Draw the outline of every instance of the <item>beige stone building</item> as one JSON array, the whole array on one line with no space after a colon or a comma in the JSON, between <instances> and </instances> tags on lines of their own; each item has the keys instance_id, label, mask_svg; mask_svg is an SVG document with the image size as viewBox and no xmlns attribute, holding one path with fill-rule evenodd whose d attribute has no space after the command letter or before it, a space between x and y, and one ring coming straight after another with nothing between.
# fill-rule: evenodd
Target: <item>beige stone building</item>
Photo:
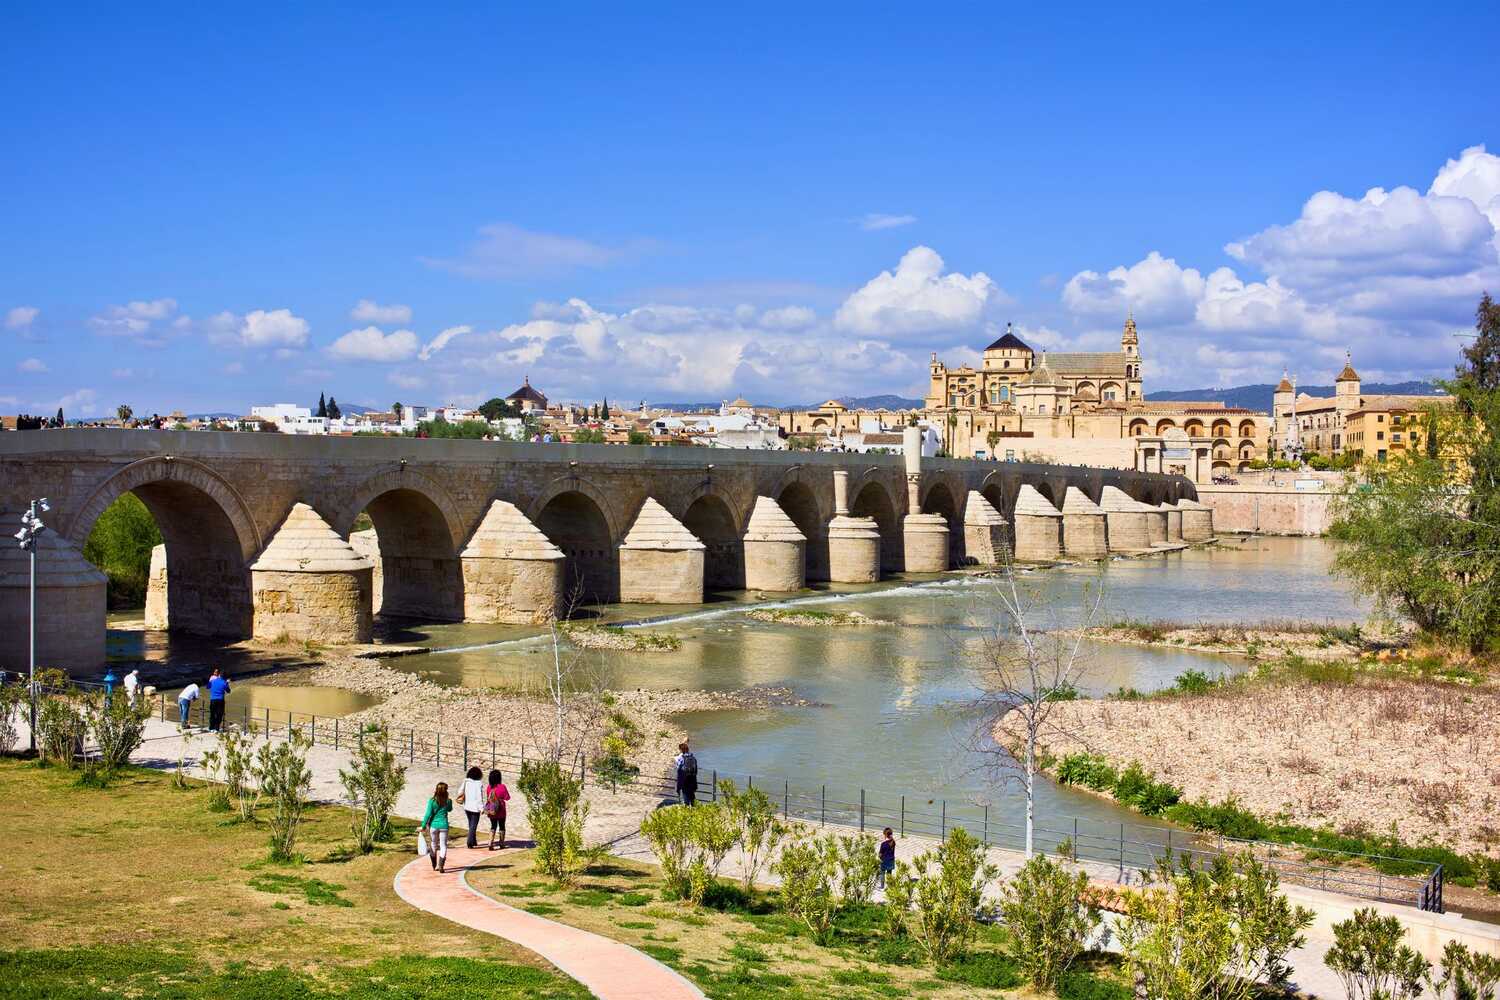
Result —
<instances>
[{"instance_id":1,"label":"beige stone building","mask_svg":"<svg viewBox=\"0 0 1500 1000\"><path fill-rule=\"evenodd\" d=\"M1273 395L1272 439L1279 454L1288 456L1316 454L1331 458L1349 454L1380 461L1421 444L1424 432L1421 426L1428 406L1451 404L1452 396L1365 394L1351 358L1346 355L1346 364L1335 380L1334 397L1317 397L1297 392L1291 380L1284 374Z\"/></svg>"},{"instance_id":2,"label":"beige stone building","mask_svg":"<svg viewBox=\"0 0 1500 1000\"><path fill-rule=\"evenodd\" d=\"M1133 318L1126 318L1119 352L1036 352L1010 331L986 348L979 370L967 365L951 370L933 354L924 420L940 429L947 454L960 457L1047 461L1184 474L1198 483L1248 468L1249 463L1268 454L1269 422L1267 415L1213 401L1146 401L1143 396L1139 334Z\"/></svg>"}]
</instances>

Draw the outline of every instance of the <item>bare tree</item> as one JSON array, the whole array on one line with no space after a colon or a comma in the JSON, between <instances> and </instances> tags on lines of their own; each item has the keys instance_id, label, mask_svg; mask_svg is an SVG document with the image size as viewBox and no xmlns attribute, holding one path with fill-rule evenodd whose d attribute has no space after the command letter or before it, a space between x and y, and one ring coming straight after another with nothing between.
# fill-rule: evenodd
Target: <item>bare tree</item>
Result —
<instances>
[{"instance_id":1,"label":"bare tree","mask_svg":"<svg viewBox=\"0 0 1500 1000\"><path fill-rule=\"evenodd\" d=\"M523 689L527 729L539 737L544 733L550 733L544 748L553 761L561 762L576 753L588 757L602 735L608 707L603 663L589 651L568 640L566 624L583 601L581 587L575 586L563 602L562 612L550 622L551 662L545 674L526 682Z\"/></svg>"},{"instance_id":2,"label":"bare tree","mask_svg":"<svg viewBox=\"0 0 1500 1000\"><path fill-rule=\"evenodd\" d=\"M1009 562L1001 573L981 586L975 607L980 623L978 637L963 642L962 652L979 691L980 727L968 749L980 752L984 767L1004 781L1019 781L1025 793L1025 849L1028 859L1034 854L1035 799L1039 752L1050 734L1065 735L1052 719L1058 703L1075 698L1091 664L1083 639L1101 607L1104 588L1096 583L1080 600L1081 619L1074 624L1057 621L1057 603L1046 601L1048 588L1042 583L1021 583ZM1047 628L1040 626L1043 618L1051 618Z\"/></svg>"}]
</instances>

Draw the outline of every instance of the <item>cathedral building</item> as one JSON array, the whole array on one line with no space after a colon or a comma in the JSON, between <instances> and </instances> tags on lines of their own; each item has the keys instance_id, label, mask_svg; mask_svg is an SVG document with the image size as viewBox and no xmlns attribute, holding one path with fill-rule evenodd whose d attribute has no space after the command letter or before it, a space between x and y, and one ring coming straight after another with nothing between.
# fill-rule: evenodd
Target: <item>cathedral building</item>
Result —
<instances>
[{"instance_id":1,"label":"cathedral building","mask_svg":"<svg viewBox=\"0 0 1500 1000\"><path fill-rule=\"evenodd\" d=\"M1026 413L1043 414L1093 409L1102 404L1119 404L1142 398L1138 332L1132 316L1125 323L1119 352L1035 352L1009 330L983 351L982 368L977 370L968 365L951 370L933 354L930 365L931 385L925 401L927 409L1015 410Z\"/></svg>"}]
</instances>

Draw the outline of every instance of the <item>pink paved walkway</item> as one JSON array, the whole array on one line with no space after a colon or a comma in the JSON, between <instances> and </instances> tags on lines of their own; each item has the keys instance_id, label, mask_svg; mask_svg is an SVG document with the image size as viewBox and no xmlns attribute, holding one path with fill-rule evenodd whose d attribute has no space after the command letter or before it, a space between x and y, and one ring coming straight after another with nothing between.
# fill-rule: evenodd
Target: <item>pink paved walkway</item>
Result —
<instances>
[{"instance_id":1,"label":"pink paved walkway","mask_svg":"<svg viewBox=\"0 0 1500 1000\"><path fill-rule=\"evenodd\" d=\"M502 855L459 847L450 848L444 875L433 871L427 858L417 858L398 871L393 888L408 904L467 927L504 938L541 955L565 974L581 983L601 1000L704 1000L704 994L684 977L654 959L622 943L503 904L469 887L466 872Z\"/></svg>"}]
</instances>

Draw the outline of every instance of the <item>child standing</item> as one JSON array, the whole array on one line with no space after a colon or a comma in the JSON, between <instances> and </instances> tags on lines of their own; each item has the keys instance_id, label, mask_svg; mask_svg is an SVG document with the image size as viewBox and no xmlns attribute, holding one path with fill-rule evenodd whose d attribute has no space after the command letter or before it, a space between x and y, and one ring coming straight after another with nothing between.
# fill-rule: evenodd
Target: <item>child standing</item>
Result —
<instances>
[{"instance_id":1,"label":"child standing","mask_svg":"<svg viewBox=\"0 0 1500 1000\"><path fill-rule=\"evenodd\" d=\"M879 863L878 882L879 887L883 889L885 887L887 875L893 871L895 862L896 842L891 828L887 827L883 832L883 836L878 846Z\"/></svg>"}]
</instances>

